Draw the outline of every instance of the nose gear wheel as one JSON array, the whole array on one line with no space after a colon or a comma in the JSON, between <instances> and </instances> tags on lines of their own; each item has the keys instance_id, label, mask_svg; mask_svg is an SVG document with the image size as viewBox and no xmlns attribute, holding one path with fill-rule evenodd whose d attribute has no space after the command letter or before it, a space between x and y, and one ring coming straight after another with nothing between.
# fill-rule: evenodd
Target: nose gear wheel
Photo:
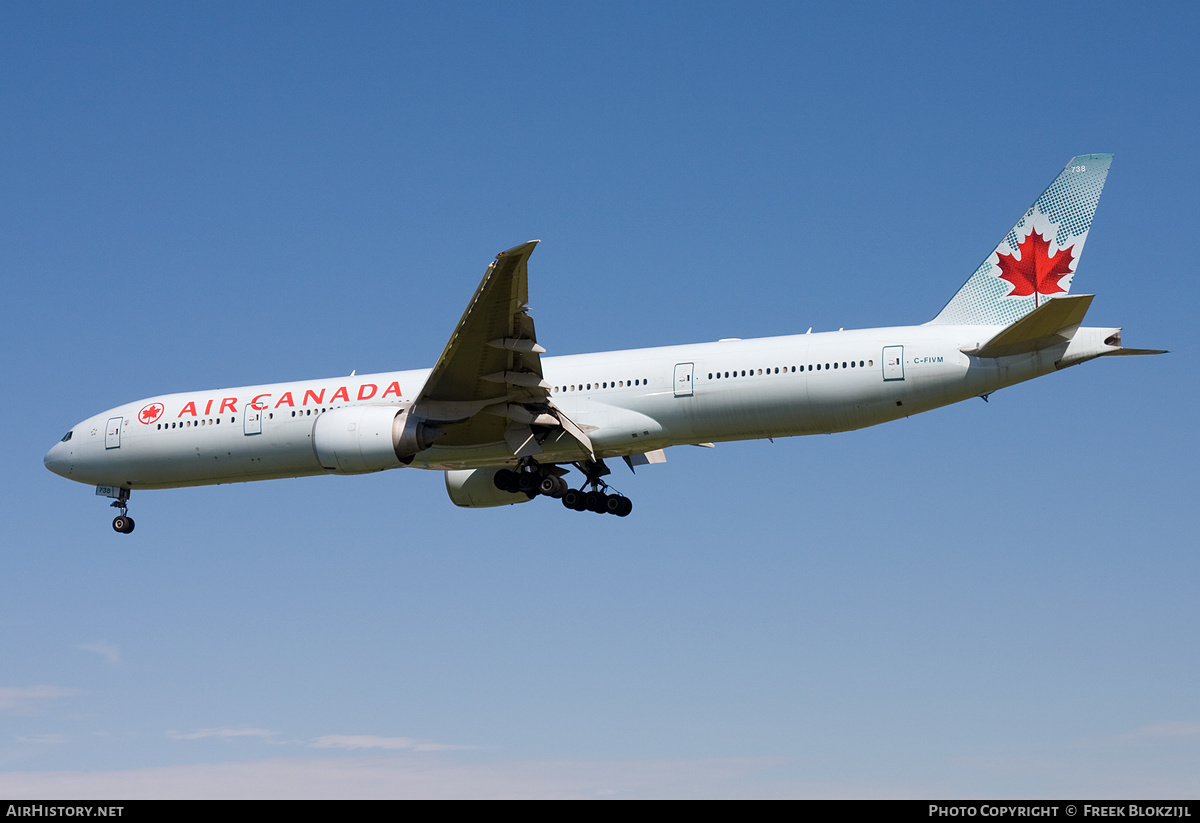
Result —
<instances>
[{"instance_id":1,"label":"nose gear wheel","mask_svg":"<svg viewBox=\"0 0 1200 823\"><path fill-rule=\"evenodd\" d=\"M134 530L135 524L134 520L127 515L130 490L122 488L119 492L119 496L110 506L120 509L120 514L114 518L112 524L114 531L125 534L129 534Z\"/></svg>"}]
</instances>

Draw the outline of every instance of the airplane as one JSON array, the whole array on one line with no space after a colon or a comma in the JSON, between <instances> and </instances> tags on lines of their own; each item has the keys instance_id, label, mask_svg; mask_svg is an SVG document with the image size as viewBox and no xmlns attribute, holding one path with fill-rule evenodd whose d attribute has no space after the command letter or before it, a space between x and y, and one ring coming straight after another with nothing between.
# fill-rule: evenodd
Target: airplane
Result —
<instances>
[{"instance_id":1,"label":"airplane","mask_svg":"<svg viewBox=\"0 0 1200 823\"><path fill-rule=\"evenodd\" d=\"M110 409L76 424L44 457L49 471L96 488L120 512L111 525L122 534L135 529L128 512L131 491L330 474L361 474L405 467L443 471L449 497L457 506L479 508L524 503L541 496L560 499L567 508L626 517L634 507L629 497L609 492L607 459L623 458L630 468L664 462L666 447L847 431L876 425L996 391L1097 357L1160 354L1163 350L1123 348L1120 329L1081 326L1093 295L1068 293L1113 156L1096 154L1074 157L934 318L922 325L817 333L550 357L538 342L528 304L528 260L538 240L501 252L487 270L434 368L159 395ZM564 478L573 466L584 478L576 489Z\"/></svg>"}]
</instances>

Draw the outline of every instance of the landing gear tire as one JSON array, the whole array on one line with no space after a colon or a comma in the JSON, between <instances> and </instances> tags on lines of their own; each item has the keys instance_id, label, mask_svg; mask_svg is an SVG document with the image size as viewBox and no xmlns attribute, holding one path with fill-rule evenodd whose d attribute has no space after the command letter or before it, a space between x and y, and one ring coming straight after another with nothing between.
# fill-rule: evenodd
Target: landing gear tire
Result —
<instances>
[{"instance_id":1,"label":"landing gear tire","mask_svg":"<svg viewBox=\"0 0 1200 823\"><path fill-rule=\"evenodd\" d=\"M131 533L134 529L135 524L133 519L124 515L120 515L113 519L113 529L117 532L127 534Z\"/></svg>"},{"instance_id":2,"label":"landing gear tire","mask_svg":"<svg viewBox=\"0 0 1200 823\"><path fill-rule=\"evenodd\" d=\"M517 473L509 469L501 469L494 474L493 478L493 482L497 489L510 493L514 493L518 491L518 478Z\"/></svg>"},{"instance_id":3,"label":"landing gear tire","mask_svg":"<svg viewBox=\"0 0 1200 823\"><path fill-rule=\"evenodd\" d=\"M574 489L568 489L565 493L562 498L563 505L569 509L576 511L583 511L586 507L585 495L582 491Z\"/></svg>"},{"instance_id":4,"label":"landing gear tire","mask_svg":"<svg viewBox=\"0 0 1200 823\"><path fill-rule=\"evenodd\" d=\"M562 498L568 491L567 483L560 477L552 475L548 475L542 479L538 487L538 493L554 498Z\"/></svg>"},{"instance_id":5,"label":"landing gear tire","mask_svg":"<svg viewBox=\"0 0 1200 823\"><path fill-rule=\"evenodd\" d=\"M627 498L615 494L607 496L605 503L605 509L606 513L619 516L624 516L628 513L626 506L631 510L632 507Z\"/></svg>"}]
</instances>

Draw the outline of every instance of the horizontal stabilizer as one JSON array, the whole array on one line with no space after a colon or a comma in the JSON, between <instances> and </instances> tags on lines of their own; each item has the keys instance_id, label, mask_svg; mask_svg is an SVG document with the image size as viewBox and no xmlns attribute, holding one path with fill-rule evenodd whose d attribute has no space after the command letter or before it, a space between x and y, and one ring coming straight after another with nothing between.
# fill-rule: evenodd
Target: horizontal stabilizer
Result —
<instances>
[{"instance_id":1,"label":"horizontal stabilizer","mask_svg":"<svg viewBox=\"0 0 1200 823\"><path fill-rule=\"evenodd\" d=\"M1134 348L1126 348L1122 346L1122 329L1117 329L1103 341L1106 349L1101 356L1140 356L1164 354L1169 352L1169 350L1148 349Z\"/></svg>"},{"instance_id":2,"label":"horizontal stabilizer","mask_svg":"<svg viewBox=\"0 0 1200 823\"><path fill-rule=\"evenodd\" d=\"M1123 347L1112 351L1105 352L1104 356L1140 356L1164 354L1169 352L1169 350L1143 349L1127 348Z\"/></svg>"},{"instance_id":3,"label":"horizontal stabilizer","mask_svg":"<svg viewBox=\"0 0 1200 823\"><path fill-rule=\"evenodd\" d=\"M1094 295L1067 295L1046 302L1005 328L981 346L962 349L966 354L979 357L994 358L1028 353L1070 341L1080 326Z\"/></svg>"}]
</instances>

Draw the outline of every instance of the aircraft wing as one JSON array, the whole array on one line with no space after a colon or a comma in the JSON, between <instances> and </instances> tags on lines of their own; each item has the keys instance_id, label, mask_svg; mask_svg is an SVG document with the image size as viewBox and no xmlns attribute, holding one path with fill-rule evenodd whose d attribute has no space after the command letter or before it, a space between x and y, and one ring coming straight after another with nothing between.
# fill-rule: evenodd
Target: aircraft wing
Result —
<instances>
[{"instance_id":1,"label":"aircraft wing","mask_svg":"<svg viewBox=\"0 0 1200 823\"><path fill-rule=\"evenodd\" d=\"M436 440L439 446L467 446L506 441L518 458L539 453L547 429L564 428L590 456L594 452L585 435L550 402L550 385L543 379L540 358L545 349L537 344L534 322L528 311L528 260L538 241L532 241L499 254L489 267L414 404L415 413L444 433Z\"/></svg>"}]
</instances>

